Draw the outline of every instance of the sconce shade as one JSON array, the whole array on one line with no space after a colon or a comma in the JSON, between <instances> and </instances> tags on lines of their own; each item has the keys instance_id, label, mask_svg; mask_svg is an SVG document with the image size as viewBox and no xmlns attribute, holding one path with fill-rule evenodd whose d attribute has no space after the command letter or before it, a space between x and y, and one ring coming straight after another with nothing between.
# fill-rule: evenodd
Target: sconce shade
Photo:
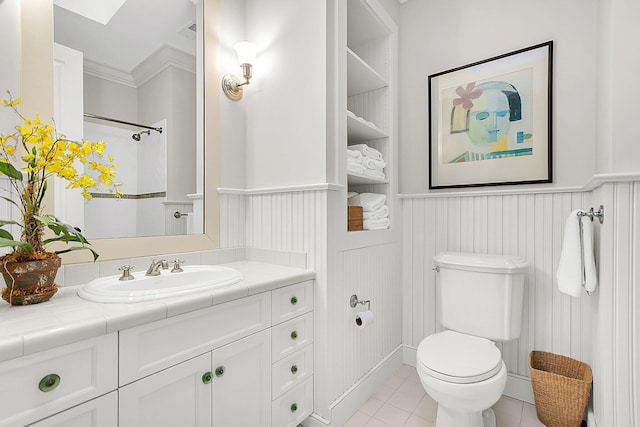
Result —
<instances>
[{"instance_id":1,"label":"sconce shade","mask_svg":"<svg viewBox=\"0 0 640 427\"><path fill-rule=\"evenodd\" d=\"M236 43L235 42L234 47L237 53L239 64L255 64L256 54L256 48L255 44L249 41L240 41Z\"/></svg>"}]
</instances>

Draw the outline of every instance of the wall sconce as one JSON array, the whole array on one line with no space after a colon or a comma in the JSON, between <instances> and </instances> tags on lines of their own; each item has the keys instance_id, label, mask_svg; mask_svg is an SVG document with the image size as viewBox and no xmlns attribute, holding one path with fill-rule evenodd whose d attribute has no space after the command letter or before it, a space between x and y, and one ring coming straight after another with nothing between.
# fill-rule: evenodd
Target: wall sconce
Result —
<instances>
[{"instance_id":1,"label":"wall sconce","mask_svg":"<svg viewBox=\"0 0 640 427\"><path fill-rule=\"evenodd\" d=\"M249 84L252 76L252 65L255 61L256 55L256 47L252 42L246 41L239 41L233 45L238 55L238 60L243 71L244 82L241 82L237 76L230 74L225 75L222 80L222 87L223 91L229 99L236 101L241 100L243 93L243 86Z\"/></svg>"}]
</instances>

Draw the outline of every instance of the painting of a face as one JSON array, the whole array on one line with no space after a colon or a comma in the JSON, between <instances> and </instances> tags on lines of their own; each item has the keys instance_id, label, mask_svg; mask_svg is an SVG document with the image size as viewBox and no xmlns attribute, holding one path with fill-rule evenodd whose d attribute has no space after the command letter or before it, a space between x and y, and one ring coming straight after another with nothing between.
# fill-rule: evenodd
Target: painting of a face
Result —
<instances>
[{"instance_id":1,"label":"painting of a face","mask_svg":"<svg viewBox=\"0 0 640 427\"><path fill-rule=\"evenodd\" d=\"M502 140L507 134L510 128L510 110L508 101L506 96L501 90L485 90L479 98L474 100L472 108L469 111L468 136L473 143L481 145L490 144L494 144Z\"/></svg>"}]
</instances>

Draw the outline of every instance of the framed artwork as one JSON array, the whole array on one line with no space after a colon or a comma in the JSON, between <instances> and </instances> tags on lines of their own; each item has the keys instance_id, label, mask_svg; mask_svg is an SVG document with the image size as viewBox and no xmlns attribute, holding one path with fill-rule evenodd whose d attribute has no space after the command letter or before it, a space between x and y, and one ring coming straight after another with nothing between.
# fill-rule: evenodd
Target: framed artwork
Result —
<instances>
[{"instance_id":1,"label":"framed artwork","mask_svg":"<svg viewBox=\"0 0 640 427\"><path fill-rule=\"evenodd\" d=\"M551 120L552 78L552 51L553 41L545 43L428 76L429 100L429 189L519 184L552 183L552 143Z\"/></svg>"}]
</instances>

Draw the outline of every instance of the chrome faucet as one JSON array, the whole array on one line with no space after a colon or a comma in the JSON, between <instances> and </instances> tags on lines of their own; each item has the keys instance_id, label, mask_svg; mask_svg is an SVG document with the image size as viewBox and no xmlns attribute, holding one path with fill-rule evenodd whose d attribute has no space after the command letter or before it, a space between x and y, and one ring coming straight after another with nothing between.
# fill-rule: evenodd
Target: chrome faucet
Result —
<instances>
[{"instance_id":1,"label":"chrome faucet","mask_svg":"<svg viewBox=\"0 0 640 427\"><path fill-rule=\"evenodd\" d=\"M156 262L155 258L151 262L151 264L147 270L145 274L147 276L156 276L160 275L160 268L164 269L168 269L169 268L169 264L167 260L166 259L162 259Z\"/></svg>"}]
</instances>

